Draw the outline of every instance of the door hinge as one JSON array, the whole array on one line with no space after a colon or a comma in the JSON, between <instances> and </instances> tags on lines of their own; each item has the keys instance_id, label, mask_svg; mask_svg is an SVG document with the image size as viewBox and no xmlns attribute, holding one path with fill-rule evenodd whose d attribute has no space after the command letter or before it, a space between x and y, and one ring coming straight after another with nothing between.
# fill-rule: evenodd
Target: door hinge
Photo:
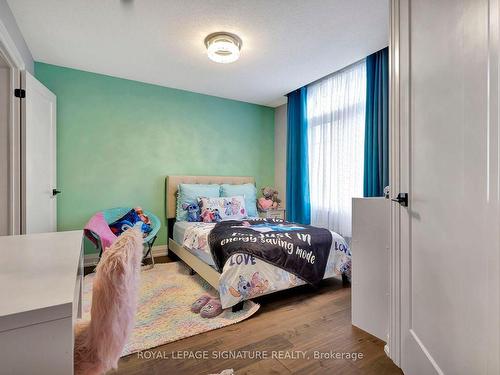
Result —
<instances>
[{"instance_id":1,"label":"door hinge","mask_svg":"<svg viewBox=\"0 0 500 375\"><path fill-rule=\"evenodd\" d=\"M15 89L14 92L15 97L21 98L25 98L26 96L26 91L23 89Z\"/></svg>"}]
</instances>

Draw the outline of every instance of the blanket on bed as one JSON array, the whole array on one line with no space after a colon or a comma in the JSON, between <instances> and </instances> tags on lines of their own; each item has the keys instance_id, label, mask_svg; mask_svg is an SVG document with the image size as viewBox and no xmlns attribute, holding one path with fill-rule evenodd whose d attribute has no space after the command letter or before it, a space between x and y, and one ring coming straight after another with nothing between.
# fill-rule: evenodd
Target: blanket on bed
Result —
<instances>
[{"instance_id":1,"label":"blanket on bed","mask_svg":"<svg viewBox=\"0 0 500 375\"><path fill-rule=\"evenodd\" d=\"M332 243L332 235L329 230L306 225L292 223L276 219L257 219L259 220L235 221L224 221L216 224L208 236L210 247L215 264L221 273L227 259L233 254L238 253L248 254L281 268L293 274L311 284L316 285L323 279Z\"/></svg>"}]
</instances>

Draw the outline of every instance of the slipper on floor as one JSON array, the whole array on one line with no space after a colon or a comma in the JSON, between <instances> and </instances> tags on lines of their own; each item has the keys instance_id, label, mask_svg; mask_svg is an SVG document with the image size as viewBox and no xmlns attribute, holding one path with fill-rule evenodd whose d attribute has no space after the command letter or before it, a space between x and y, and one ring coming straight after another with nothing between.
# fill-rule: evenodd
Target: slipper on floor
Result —
<instances>
[{"instance_id":1,"label":"slipper on floor","mask_svg":"<svg viewBox=\"0 0 500 375\"><path fill-rule=\"evenodd\" d=\"M212 318L217 316L222 313L223 309L221 303L219 299L210 299L202 308L200 311L200 316L203 318Z\"/></svg>"},{"instance_id":2,"label":"slipper on floor","mask_svg":"<svg viewBox=\"0 0 500 375\"><path fill-rule=\"evenodd\" d=\"M212 298L211 296L207 295L203 295L197 299L192 305L191 307L191 311L194 313L200 313L200 311Z\"/></svg>"}]
</instances>

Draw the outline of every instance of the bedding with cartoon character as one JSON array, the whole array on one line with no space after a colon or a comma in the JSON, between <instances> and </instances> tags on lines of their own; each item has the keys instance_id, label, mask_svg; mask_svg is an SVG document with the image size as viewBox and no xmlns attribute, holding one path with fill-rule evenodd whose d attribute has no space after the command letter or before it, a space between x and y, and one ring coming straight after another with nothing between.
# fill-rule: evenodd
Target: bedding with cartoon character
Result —
<instances>
[{"instance_id":1,"label":"bedding with cartoon character","mask_svg":"<svg viewBox=\"0 0 500 375\"><path fill-rule=\"evenodd\" d=\"M251 254L235 252L227 258L222 268L219 283L219 294L224 309L230 307L241 301L306 284L307 282L293 273L274 265ZM213 257L209 242L209 235L215 227L216 223L204 223L176 222L173 231L173 238L177 243L181 244L194 255L214 268L218 268ZM327 258L323 278L324 279L346 275L350 280L351 264L351 254L348 246L343 237L334 232L330 231L332 238L331 247L327 251ZM248 220L237 221L237 225L247 225ZM262 227L261 231L270 231ZM278 224L285 224L281 220ZM286 228L278 228L282 230Z\"/></svg>"},{"instance_id":2,"label":"bedding with cartoon character","mask_svg":"<svg viewBox=\"0 0 500 375\"><path fill-rule=\"evenodd\" d=\"M217 223L211 231L208 237L210 248L216 265L220 272L229 257L235 253L251 255L289 272L313 285L317 285L323 278L332 241L332 236L329 230L312 226L287 222L280 219L257 219L238 221L233 220Z\"/></svg>"}]
</instances>

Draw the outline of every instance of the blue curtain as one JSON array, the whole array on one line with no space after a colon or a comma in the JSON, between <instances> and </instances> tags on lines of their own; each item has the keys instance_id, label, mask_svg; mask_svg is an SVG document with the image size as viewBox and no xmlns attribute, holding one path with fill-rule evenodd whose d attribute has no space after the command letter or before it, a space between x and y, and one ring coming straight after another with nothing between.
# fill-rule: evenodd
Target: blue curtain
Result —
<instances>
[{"instance_id":1,"label":"blue curtain","mask_svg":"<svg viewBox=\"0 0 500 375\"><path fill-rule=\"evenodd\" d=\"M307 88L303 87L288 94L287 115L287 181L286 186L287 190L286 209L287 220L304 224L310 224L310 201L309 184L308 151L307 122Z\"/></svg>"},{"instance_id":2,"label":"blue curtain","mask_svg":"<svg viewBox=\"0 0 500 375\"><path fill-rule=\"evenodd\" d=\"M383 196L383 191L384 187L389 185L389 138L388 134L389 128L389 94L388 47L366 57L366 63L367 83L365 133L364 176L364 196L368 197Z\"/></svg>"}]
</instances>

